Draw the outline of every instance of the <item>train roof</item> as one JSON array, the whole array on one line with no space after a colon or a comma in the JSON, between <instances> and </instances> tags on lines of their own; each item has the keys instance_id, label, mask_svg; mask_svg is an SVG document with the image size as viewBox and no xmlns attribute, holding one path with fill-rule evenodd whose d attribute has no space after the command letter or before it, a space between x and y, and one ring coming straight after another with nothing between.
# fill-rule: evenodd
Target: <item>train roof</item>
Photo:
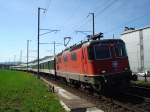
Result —
<instances>
[{"instance_id":1,"label":"train roof","mask_svg":"<svg viewBox=\"0 0 150 112\"><path fill-rule=\"evenodd\" d=\"M46 57L45 57L41 59L40 58L40 63L44 63L49 61L54 60L54 56L48 56Z\"/></svg>"},{"instance_id":2,"label":"train roof","mask_svg":"<svg viewBox=\"0 0 150 112\"><path fill-rule=\"evenodd\" d=\"M82 42L82 40L79 44L75 44L67 48L63 51L61 53L57 54L57 56L62 55L62 53L69 51L73 51L74 50L82 47L83 46L87 46L96 44L100 44L111 43L121 43L119 42L124 43L124 41L120 39L102 39L100 40L91 40Z\"/></svg>"},{"instance_id":3,"label":"train roof","mask_svg":"<svg viewBox=\"0 0 150 112\"><path fill-rule=\"evenodd\" d=\"M45 57L40 59L39 62L40 60L40 64L43 63L53 60L54 60L54 57L52 56L45 56ZM16 66L11 66L11 68L17 68L26 67L27 65L27 63L21 63L23 64L14 65ZM37 60L32 60L34 61L30 61L28 64L28 66L38 65L37 64Z\"/></svg>"},{"instance_id":4,"label":"train roof","mask_svg":"<svg viewBox=\"0 0 150 112\"><path fill-rule=\"evenodd\" d=\"M39 62L42 63L47 62L55 59L54 58L53 56L46 56L44 57L39 59ZM37 63L37 58L36 60L29 62L29 65L36 65Z\"/></svg>"},{"instance_id":5,"label":"train roof","mask_svg":"<svg viewBox=\"0 0 150 112\"><path fill-rule=\"evenodd\" d=\"M104 39L102 40L94 40L89 42L89 45L98 44L102 44L115 43L121 43L119 42L124 43L123 40L119 39Z\"/></svg>"}]
</instances>

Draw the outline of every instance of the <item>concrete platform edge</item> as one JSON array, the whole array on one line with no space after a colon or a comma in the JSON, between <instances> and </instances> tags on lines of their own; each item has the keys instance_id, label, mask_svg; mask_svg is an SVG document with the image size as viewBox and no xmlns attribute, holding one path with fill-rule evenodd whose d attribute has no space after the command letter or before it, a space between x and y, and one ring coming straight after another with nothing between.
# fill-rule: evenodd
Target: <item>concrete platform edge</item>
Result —
<instances>
[{"instance_id":1,"label":"concrete platform edge","mask_svg":"<svg viewBox=\"0 0 150 112\"><path fill-rule=\"evenodd\" d=\"M86 111L84 112L104 112L104 111L99 109L95 107L90 107L92 108L86 108ZM68 112L73 112L71 111L75 112L70 108L60 99L59 98L60 102L60 103L64 109ZM51 85L52 86L56 86L56 85L51 83L51 82L48 81L43 78L40 79L43 80L47 85L47 86ZM55 92L57 93L57 91L55 87L53 88L55 88L54 91Z\"/></svg>"}]
</instances>

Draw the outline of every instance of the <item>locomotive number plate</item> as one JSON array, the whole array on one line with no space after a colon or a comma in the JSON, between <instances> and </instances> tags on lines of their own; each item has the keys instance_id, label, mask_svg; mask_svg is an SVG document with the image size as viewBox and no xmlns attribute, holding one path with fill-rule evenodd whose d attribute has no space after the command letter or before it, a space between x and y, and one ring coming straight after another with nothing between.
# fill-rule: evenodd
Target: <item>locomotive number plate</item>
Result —
<instances>
[{"instance_id":1,"label":"locomotive number plate","mask_svg":"<svg viewBox=\"0 0 150 112\"><path fill-rule=\"evenodd\" d=\"M116 61L112 61L112 68L117 68L118 66L118 62Z\"/></svg>"}]
</instances>

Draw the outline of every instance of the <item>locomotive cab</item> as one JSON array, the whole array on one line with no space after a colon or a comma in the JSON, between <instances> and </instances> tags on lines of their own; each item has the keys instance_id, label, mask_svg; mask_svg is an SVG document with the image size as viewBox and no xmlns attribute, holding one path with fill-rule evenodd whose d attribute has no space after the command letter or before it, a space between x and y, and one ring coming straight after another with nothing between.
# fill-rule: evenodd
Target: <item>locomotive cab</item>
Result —
<instances>
[{"instance_id":1,"label":"locomotive cab","mask_svg":"<svg viewBox=\"0 0 150 112\"><path fill-rule=\"evenodd\" d=\"M131 73L129 65L128 58L126 51L125 45L123 41L119 39L108 39L106 40L99 40L93 41L89 44L88 49L88 58L91 69L92 70L88 71L96 77L94 81L96 81L93 83L97 85L95 86L101 85L105 85L105 87L113 87L119 86L123 87L122 85L128 86L126 85L128 85L131 78Z\"/></svg>"}]
</instances>

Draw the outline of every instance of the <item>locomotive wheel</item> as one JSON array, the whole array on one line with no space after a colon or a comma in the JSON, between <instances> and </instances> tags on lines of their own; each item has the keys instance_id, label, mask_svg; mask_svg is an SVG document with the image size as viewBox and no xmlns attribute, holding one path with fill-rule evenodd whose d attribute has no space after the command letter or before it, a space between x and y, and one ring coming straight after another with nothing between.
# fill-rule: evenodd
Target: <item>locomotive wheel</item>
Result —
<instances>
[{"instance_id":1,"label":"locomotive wheel","mask_svg":"<svg viewBox=\"0 0 150 112\"><path fill-rule=\"evenodd\" d=\"M78 88L76 89L80 88L80 82L75 80L69 79L69 81L70 85L71 85L76 88Z\"/></svg>"},{"instance_id":2,"label":"locomotive wheel","mask_svg":"<svg viewBox=\"0 0 150 112\"><path fill-rule=\"evenodd\" d=\"M103 93L104 89L104 85L102 84L98 84L100 85L93 85L93 88L95 92L99 94Z\"/></svg>"}]
</instances>

